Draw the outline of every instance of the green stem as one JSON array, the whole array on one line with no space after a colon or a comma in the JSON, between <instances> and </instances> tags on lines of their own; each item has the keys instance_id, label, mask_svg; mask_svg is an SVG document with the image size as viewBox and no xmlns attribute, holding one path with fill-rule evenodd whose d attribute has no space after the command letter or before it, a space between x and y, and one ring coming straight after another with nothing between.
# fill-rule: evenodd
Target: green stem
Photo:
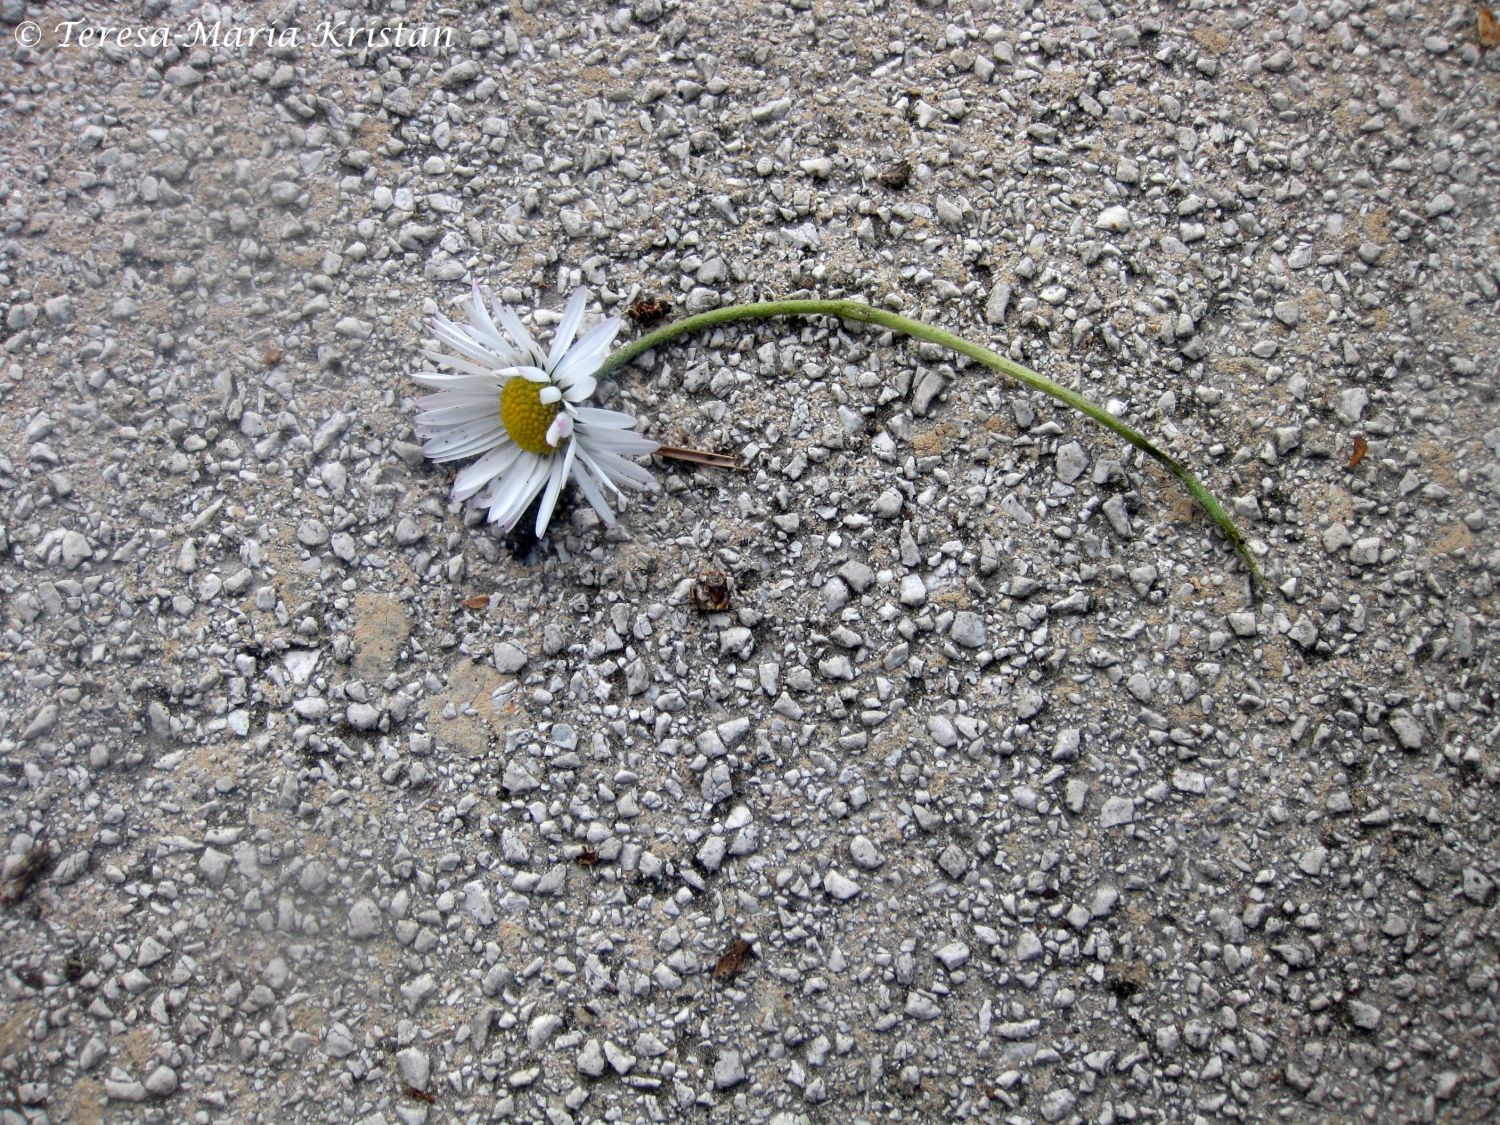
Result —
<instances>
[{"instance_id":1,"label":"green stem","mask_svg":"<svg viewBox=\"0 0 1500 1125\"><path fill-rule=\"evenodd\" d=\"M1258 586L1265 582L1240 530L1220 503L1187 467L1158 447L1144 435L1083 396L987 348L969 342L944 330L855 301L845 300L787 300L729 306L692 316L655 330L617 350L606 359L598 373L602 375L627 364L643 354L685 334L737 321L787 316L830 316L879 326L954 350L1035 390L1043 392L1081 412L1158 461L1177 477L1232 544Z\"/></svg>"}]
</instances>

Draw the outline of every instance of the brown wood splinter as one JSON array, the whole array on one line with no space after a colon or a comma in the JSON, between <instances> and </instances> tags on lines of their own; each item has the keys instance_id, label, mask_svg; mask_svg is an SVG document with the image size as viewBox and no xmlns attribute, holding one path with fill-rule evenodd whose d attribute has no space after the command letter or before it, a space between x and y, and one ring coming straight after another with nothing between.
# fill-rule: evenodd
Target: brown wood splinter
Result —
<instances>
[{"instance_id":1,"label":"brown wood splinter","mask_svg":"<svg viewBox=\"0 0 1500 1125\"><path fill-rule=\"evenodd\" d=\"M729 469L738 469L743 468L733 456L706 452L683 447L663 445L656 450L656 455L664 458L684 461L709 467Z\"/></svg>"}]
</instances>

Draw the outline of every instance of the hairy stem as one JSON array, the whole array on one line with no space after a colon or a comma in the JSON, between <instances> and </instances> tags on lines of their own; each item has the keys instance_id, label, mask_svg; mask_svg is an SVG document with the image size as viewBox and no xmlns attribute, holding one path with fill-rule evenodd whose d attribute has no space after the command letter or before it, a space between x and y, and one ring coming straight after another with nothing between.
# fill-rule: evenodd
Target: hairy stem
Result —
<instances>
[{"instance_id":1,"label":"hairy stem","mask_svg":"<svg viewBox=\"0 0 1500 1125\"><path fill-rule=\"evenodd\" d=\"M640 356L682 335L733 322L787 316L828 316L875 325L951 349L1074 408L1158 461L1177 477L1231 543L1258 586L1265 582L1240 530L1216 498L1187 467L1153 443L1149 438L1085 397L985 347L970 342L941 329L852 300L828 300L786 300L730 306L695 315L654 330L611 354L600 368L600 375L628 364Z\"/></svg>"}]
</instances>

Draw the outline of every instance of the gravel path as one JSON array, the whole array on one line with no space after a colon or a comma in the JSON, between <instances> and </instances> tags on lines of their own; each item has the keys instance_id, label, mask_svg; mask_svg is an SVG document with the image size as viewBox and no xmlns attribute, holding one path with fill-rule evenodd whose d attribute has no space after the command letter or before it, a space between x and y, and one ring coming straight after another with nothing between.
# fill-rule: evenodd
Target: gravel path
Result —
<instances>
[{"instance_id":1,"label":"gravel path","mask_svg":"<svg viewBox=\"0 0 1500 1125\"><path fill-rule=\"evenodd\" d=\"M1500 308L1500 51L1481 52L1469 3L831 3L439 4L0 3L0 948L0 1122L895 1121L1492 1120L1500 1111L1496 666L1500 437L1494 324ZM570 289L592 287L589 323L650 298L680 314L773 296L853 296L987 343L1108 405L1196 469L1242 523L1270 583L1256 594L1230 549L1162 470L1092 424L937 348L822 320L738 326L668 347L600 388L661 440L739 456L741 473L657 461L664 492L631 503L615 532L570 500L541 545L508 541L447 503L454 469L425 462L410 427L424 320L463 299L476 276L548 332Z\"/></svg>"}]
</instances>

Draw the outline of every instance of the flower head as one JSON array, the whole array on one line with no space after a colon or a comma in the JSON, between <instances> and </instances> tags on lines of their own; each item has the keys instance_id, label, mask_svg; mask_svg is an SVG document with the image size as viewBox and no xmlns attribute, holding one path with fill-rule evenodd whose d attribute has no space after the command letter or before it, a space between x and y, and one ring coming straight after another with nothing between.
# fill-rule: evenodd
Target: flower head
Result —
<instances>
[{"instance_id":1,"label":"flower head","mask_svg":"<svg viewBox=\"0 0 1500 1125\"><path fill-rule=\"evenodd\" d=\"M488 519L510 531L540 493L536 534L544 534L564 483L572 479L607 526L616 523L605 489L622 496L621 489L648 490L657 486L649 471L628 459L655 451L660 444L632 431L637 422L630 414L586 406L596 387L595 376L621 324L611 317L575 340L589 295L585 288L572 293L548 350L543 350L512 310L498 303L475 282L472 298L463 305L468 324L458 324L439 314L431 323L432 334L451 352L423 351L440 370L418 372L414 381L436 392L420 398L415 428L428 459L443 462L479 456L457 474L451 497L488 509Z\"/></svg>"}]
</instances>

